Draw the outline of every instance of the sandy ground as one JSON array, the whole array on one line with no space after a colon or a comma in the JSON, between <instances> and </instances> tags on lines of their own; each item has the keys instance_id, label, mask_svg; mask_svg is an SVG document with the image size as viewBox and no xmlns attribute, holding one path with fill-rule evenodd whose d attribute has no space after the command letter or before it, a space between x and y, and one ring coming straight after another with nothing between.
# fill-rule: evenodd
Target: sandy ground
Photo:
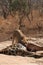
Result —
<instances>
[{"instance_id":1,"label":"sandy ground","mask_svg":"<svg viewBox=\"0 0 43 65\"><path fill-rule=\"evenodd\" d=\"M12 45L12 41L3 41L5 42L0 42L0 52L3 48L4 49L9 46Z\"/></svg>"},{"instance_id":2,"label":"sandy ground","mask_svg":"<svg viewBox=\"0 0 43 65\"><path fill-rule=\"evenodd\" d=\"M9 55L0 54L0 65L43 65L43 57L41 58L28 57L17 56ZM0 42L0 50L4 48L7 48L5 47L11 45L11 41L3 41L5 42ZM40 39L40 41L41 41L41 40ZM42 39L42 41L43 41L43 40Z\"/></svg>"},{"instance_id":3,"label":"sandy ground","mask_svg":"<svg viewBox=\"0 0 43 65\"><path fill-rule=\"evenodd\" d=\"M0 65L43 65L43 58L36 59L32 57L28 57L16 56L11 56L0 54Z\"/></svg>"}]
</instances>

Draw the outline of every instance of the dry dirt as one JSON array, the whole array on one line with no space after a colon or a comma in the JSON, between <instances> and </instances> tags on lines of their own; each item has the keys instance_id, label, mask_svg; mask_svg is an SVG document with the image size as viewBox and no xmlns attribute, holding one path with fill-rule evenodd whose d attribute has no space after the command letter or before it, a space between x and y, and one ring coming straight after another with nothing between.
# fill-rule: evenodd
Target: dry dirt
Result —
<instances>
[{"instance_id":1,"label":"dry dirt","mask_svg":"<svg viewBox=\"0 0 43 65\"><path fill-rule=\"evenodd\" d=\"M28 57L16 56L12 56L0 54L0 65L43 65L43 58L36 59L32 57Z\"/></svg>"},{"instance_id":2,"label":"dry dirt","mask_svg":"<svg viewBox=\"0 0 43 65\"><path fill-rule=\"evenodd\" d=\"M0 54L0 65L43 65L43 57L39 58L29 57L24 56L26 57L20 56L8 55ZM3 41L5 42L0 42L0 49L6 48L6 46L12 45L8 43L11 43L11 41ZM33 39L35 40L34 37Z\"/></svg>"}]
</instances>

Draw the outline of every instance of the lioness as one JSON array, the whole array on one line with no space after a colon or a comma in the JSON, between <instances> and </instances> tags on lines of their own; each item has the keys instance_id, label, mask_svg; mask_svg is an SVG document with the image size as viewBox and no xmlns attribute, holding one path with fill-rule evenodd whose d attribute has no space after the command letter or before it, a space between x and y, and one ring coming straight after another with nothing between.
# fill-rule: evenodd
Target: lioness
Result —
<instances>
[{"instance_id":1,"label":"lioness","mask_svg":"<svg viewBox=\"0 0 43 65\"><path fill-rule=\"evenodd\" d=\"M12 41L12 46L13 48L15 44L16 45L18 43L20 43L24 45L28 51L34 51L34 52L38 51L43 50L43 47L38 46L40 45L37 46L35 42L34 44L28 42L29 40L29 38L24 35L21 30L15 30L13 34Z\"/></svg>"},{"instance_id":2,"label":"lioness","mask_svg":"<svg viewBox=\"0 0 43 65\"><path fill-rule=\"evenodd\" d=\"M22 43L25 47L25 44L27 44L28 37L27 37L23 34L21 30L16 30L13 32L12 43L12 47L18 43Z\"/></svg>"}]
</instances>

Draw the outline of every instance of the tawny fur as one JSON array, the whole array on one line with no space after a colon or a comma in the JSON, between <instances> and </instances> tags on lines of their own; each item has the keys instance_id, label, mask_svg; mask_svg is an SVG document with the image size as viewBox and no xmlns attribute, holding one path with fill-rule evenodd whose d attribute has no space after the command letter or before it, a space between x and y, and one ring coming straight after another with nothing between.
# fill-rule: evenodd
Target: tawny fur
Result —
<instances>
[{"instance_id":1,"label":"tawny fur","mask_svg":"<svg viewBox=\"0 0 43 65\"><path fill-rule=\"evenodd\" d=\"M13 34L12 43L12 47L18 43L20 43L24 45L27 49L27 50L32 51L38 51L43 50L43 47L41 47L31 43L32 44L28 43L27 44L28 37L27 37L23 34L21 30L15 30Z\"/></svg>"}]
</instances>

